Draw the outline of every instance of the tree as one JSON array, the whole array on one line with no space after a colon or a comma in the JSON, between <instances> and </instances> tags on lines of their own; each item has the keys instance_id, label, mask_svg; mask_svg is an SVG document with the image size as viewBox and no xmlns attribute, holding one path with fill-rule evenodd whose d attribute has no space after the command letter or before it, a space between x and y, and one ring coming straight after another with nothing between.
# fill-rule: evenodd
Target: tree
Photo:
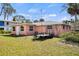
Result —
<instances>
[{"instance_id":1,"label":"tree","mask_svg":"<svg viewBox=\"0 0 79 59\"><path fill-rule=\"evenodd\" d=\"M17 21L22 23L26 20L24 16L20 15L17 15L13 17L13 21Z\"/></svg>"},{"instance_id":2,"label":"tree","mask_svg":"<svg viewBox=\"0 0 79 59\"><path fill-rule=\"evenodd\" d=\"M3 15L4 16L4 20L7 18L8 21L8 17L12 15L12 14L16 12L16 10L12 7L10 3L2 3L1 5L1 9L0 16Z\"/></svg>"},{"instance_id":3,"label":"tree","mask_svg":"<svg viewBox=\"0 0 79 59\"><path fill-rule=\"evenodd\" d=\"M72 22L71 22L74 30L76 30L77 26L75 26L79 24L77 24L78 18L77 17L79 14L79 3L67 3L69 4L65 4L63 8L66 7L64 8L68 10L67 11L71 16L75 16L75 20L72 21L71 19Z\"/></svg>"},{"instance_id":4,"label":"tree","mask_svg":"<svg viewBox=\"0 0 79 59\"><path fill-rule=\"evenodd\" d=\"M67 11L71 16L75 16L75 19L74 24L71 24L75 27L72 29L76 30L77 28L76 24L77 25L78 25L77 22L78 20L77 15L79 15L79 3L70 3L66 4L68 5Z\"/></svg>"},{"instance_id":5,"label":"tree","mask_svg":"<svg viewBox=\"0 0 79 59\"><path fill-rule=\"evenodd\" d=\"M44 18L43 20L42 18L38 21L43 22L44 22Z\"/></svg>"},{"instance_id":6,"label":"tree","mask_svg":"<svg viewBox=\"0 0 79 59\"><path fill-rule=\"evenodd\" d=\"M38 20L34 20L34 22L40 22Z\"/></svg>"},{"instance_id":7,"label":"tree","mask_svg":"<svg viewBox=\"0 0 79 59\"><path fill-rule=\"evenodd\" d=\"M78 20L77 15L79 15L79 3L69 3L67 4L68 8L67 6L67 11L71 16L75 16L75 21L77 21Z\"/></svg>"},{"instance_id":8,"label":"tree","mask_svg":"<svg viewBox=\"0 0 79 59\"><path fill-rule=\"evenodd\" d=\"M31 23L33 22L29 20L31 19L26 19L26 21L25 19L26 23Z\"/></svg>"},{"instance_id":9,"label":"tree","mask_svg":"<svg viewBox=\"0 0 79 59\"><path fill-rule=\"evenodd\" d=\"M74 23L74 20L72 19L69 21L72 23Z\"/></svg>"},{"instance_id":10,"label":"tree","mask_svg":"<svg viewBox=\"0 0 79 59\"><path fill-rule=\"evenodd\" d=\"M68 20L64 20L63 23L68 24Z\"/></svg>"},{"instance_id":11,"label":"tree","mask_svg":"<svg viewBox=\"0 0 79 59\"><path fill-rule=\"evenodd\" d=\"M68 20L63 20L63 23L67 24L72 23L74 23L74 20L72 19Z\"/></svg>"}]
</instances>

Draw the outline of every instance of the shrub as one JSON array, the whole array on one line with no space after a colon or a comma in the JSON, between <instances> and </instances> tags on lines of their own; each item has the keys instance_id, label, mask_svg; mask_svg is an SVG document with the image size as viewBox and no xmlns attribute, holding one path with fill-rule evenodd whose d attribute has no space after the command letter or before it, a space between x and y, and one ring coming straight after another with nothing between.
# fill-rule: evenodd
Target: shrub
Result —
<instances>
[{"instance_id":1,"label":"shrub","mask_svg":"<svg viewBox=\"0 0 79 59\"><path fill-rule=\"evenodd\" d=\"M7 34L11 33L11 31L4 31L5 34Z\"/></svg>"},{"instance_id":2,"label":"shrub","mask_svg":"<svg viewBox=\"0 0 79 59\"><path fill-rule=\"evenodd\" d=\"M0 30L0 34L4 34L4 31L2 30Z\"/></svg>"},{"instance_id":3,"label":"shrub","mask_svg":"<svg viewBox=\"0 0 79 59\"><path fill-rule=\"evenodd\" d=\"M79 38L78 37L73 35L70 35L64 38L66 41L78 42L79 42Z\"/></svg>"},{"instance_id":4,"label":"shrub","mask_svg":"<svg viewBox=\"0 0 79 59\"><path fill-rule=\"evenodd\" d=\"M8 34L12 32L10 31L8 31L0 30L0 34Z\"/></svg>"},{"instance_id":5,"label":"shrub","mask_svg":"<svg viewBox=\"0 0 79 59\"><path fill-rule=\"evenodd\" d=\"M79 32L68 32L66 33L62 33L64 34L60 35L60 37L67 41L78 42L79 42Z\"/></svg>"}]
</instances>

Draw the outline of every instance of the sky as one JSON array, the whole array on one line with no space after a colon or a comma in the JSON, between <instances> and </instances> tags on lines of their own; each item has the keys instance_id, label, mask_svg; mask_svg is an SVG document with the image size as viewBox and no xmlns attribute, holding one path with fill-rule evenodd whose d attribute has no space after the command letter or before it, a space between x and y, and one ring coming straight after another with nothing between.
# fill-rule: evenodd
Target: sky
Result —
<instances>
[{"instance_id":1,"label":"sky","mask_svg":"<svg viewBox=\"0 0 79 59\"><path fill-rule=\"evenodd\" d=\"M26 19L31 19L31 21L34 21L34 20L39 20L40 18L43 18L45 21L63 21L63 20L69 20L72 17L68 14L66 9L64 9L65 7L63 7L64 3L13 3L11 4L15 10L16 9L16 13L10 17L9 17L9 20L12 20L12 17L16 15L23 15ZM2 18L1 16L0 18ZM63 9L64 9L64 10ZM62 10L63 10L63 11Z\"/></svg>"}]
</instances>

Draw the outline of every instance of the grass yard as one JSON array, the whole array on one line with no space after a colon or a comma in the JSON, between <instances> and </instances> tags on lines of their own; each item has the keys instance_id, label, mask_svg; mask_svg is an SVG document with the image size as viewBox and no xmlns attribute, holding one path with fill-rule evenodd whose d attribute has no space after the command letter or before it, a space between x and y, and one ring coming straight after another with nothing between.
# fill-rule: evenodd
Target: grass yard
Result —
<instances>
[{"instance_id":1,"label":"grass yard","mask_svg":"<svg viewBox=\"0 0 79 59\"><path fill-rule=\"evenodd\" d=\"M14 37L4 36L0 36L0 55L3 56L52 56L50 55L54 56L52 55L57 56L70 56L74 55L75 56L79 55L79 47L68 45L70 44L63 44L61 43L61 39L59 38L55 38L49 39L42 41L35 41L31 40L34 38L32 36L28 36L24 37L26 36L22 37Z\"/></svg>"}]
</instances>

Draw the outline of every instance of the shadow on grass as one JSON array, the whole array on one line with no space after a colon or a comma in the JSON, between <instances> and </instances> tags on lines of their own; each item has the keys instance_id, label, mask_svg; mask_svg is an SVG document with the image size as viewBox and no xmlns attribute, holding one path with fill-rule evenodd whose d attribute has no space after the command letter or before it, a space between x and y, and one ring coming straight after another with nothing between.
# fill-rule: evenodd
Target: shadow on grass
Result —
<instances>
[{"instance_id":1,"label":"shadow on grass","mask_svg":"<svg viewBox=\"0 0 79 59\"><path fill-rule=\"evenodd\" d=\"M0 36L11 37L24 37L24 35L17 35L19 36L15 35L2 35Z\"/></svg>"},{"instance_id":2,"label":"shadow on grass","mask_svg":"<svg viewBox=\"0 0 79 59\"><path fill-rule=\"evenodd\" d=\"M33 36L35 37L31 39L34 41L42 41L53 38L53 36L49 36L41 37L37 37ZM20 37L25 37L25 35L17 35L19 36L15 35L2 35L0 36L9 37L17 37L15 38ZM27 36L26 35L26 37L27 37Z\"/></svg>"},{"instance_id":3,"label":"shadow on grass","mask_svg":"<svg viewBox=\"0 0 79 59\"><path fill-rule=\"evenodd\" d=\"M53 38L54 37L38 37L40 38L35 37L34 36L33 41L42 41Z\"/></svg>"}]
</instances>

